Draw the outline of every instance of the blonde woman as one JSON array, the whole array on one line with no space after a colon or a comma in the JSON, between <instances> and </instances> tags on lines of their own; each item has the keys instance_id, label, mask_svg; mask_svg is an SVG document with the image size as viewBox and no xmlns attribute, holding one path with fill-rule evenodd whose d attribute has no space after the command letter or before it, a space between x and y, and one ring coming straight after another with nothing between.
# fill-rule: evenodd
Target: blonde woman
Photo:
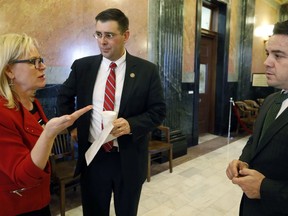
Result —
<instances>
[{"instance_id":1,"label":"blonde woman","mask_svg":"<svg viewBox=\"0 0 288 216\"><path fill-rule=\"evenodd\" d=\"M45 86L45 65L43 59L39 53L37 43L34 39L25 34L21 35L15 34L0 35L0 112L1 114L0 123L0 200L1 206L0 215L6 216L13 215L39 215L43 216L50 215L49 205L50 199L50 168L48 160L54 140L58 133L74 123L77 118L92 108L88 106L71 114L52 119L48 121L39 102L35 97L36 90Z\"/></svg>"}]
</instances>

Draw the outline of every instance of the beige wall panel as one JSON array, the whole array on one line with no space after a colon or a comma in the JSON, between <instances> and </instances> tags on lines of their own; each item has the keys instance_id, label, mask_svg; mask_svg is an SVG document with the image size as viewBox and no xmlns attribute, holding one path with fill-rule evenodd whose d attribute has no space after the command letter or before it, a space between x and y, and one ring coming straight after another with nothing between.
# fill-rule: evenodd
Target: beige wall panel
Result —
<instances>
[{"instance_id":1,"label":"beige wall panel","mask_svg":"<svg viewBox=\"0 0 288 216\"><path fill-rule=\"evenodd\" d=\"M103 10L112 7L120 8L128 17L130 21L130 26L131 36L126 46L128 51L133 54L143 58L147 58L147 13L148 0L136 0L138 1L125 0L73 0L0 0L0 30L1 34L6 33L25 33L36 38L39 42L41 46L40 50L48 66L70 66L75 59L84 56L98 54L99 50L96 41L92 36L95 30L95 16Z\"/></svg>"}]
</instances>

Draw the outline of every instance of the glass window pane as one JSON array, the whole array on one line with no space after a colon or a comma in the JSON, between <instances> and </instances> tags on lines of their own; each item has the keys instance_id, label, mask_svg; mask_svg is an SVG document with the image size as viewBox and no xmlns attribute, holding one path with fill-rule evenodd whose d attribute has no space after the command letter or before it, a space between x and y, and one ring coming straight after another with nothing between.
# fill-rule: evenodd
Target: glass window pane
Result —
<instances>
[{"instance_id":1,"label":"glass window pane","mask_svg":"<svg viewBox=\"0 0 288 216\"><path fill-rule=\"evenodd\" d=\"M205 94L206 92L206 80L207 68L207 64L200 64L200 72L199 87L199 93L201 94Z\"/></svg>"},{"instance_id":2,"label":"glass window pane","mask_svg":"<svg viewBox=\"0 0 288 216\"><path fill-rule=\"evenodd\" d=\"M211 9L203 6L202 9L201 24L201 28L205 29L210 30L211 17L212 11Z\"/></svg>"}]
</instances>

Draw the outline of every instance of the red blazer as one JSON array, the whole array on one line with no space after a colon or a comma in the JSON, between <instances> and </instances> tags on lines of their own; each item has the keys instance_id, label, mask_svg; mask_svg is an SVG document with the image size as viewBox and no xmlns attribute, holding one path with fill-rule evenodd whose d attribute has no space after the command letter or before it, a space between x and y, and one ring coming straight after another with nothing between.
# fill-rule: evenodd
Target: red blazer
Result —
<instances>
[{"instance_id":1,"label":"red blazer","mask_svg":"<svg viewBox=\"0 0 288 216\"><path fill-rule=\"evenodd\" d=\"M0 111L1 115L0 120L0 216L6 216L15 215L40 209L48 205L50 201L50 167L48 162L45 169L43 171L35 165L32 161L30 153L43 130L42 126L37 121L30 112L21 105L18 110L14 109L9 109L5 106L6 100L0 96ZM36 105L43 120L46 124L47 119L38 100L35 100Z\"/></svg>"}]
</instances>

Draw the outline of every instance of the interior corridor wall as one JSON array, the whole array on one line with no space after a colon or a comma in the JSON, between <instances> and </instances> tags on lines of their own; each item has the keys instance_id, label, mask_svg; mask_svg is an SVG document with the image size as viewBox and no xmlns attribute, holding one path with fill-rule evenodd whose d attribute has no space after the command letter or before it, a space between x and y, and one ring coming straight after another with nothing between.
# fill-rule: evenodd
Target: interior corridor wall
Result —
<instances>
[{"instance_id":1,"label":"interior corridor wall","mask_svg":"<svg viewBox=\"0 0 288 216\"><path fill-rule=\"evenodd\" d=\"M100 54L96 39L92 36L95 30L95 16L104 9L115 7L120 9L127 15L130 20L130 29L131 35L126 47L131 54L136 55L143 58L147 58L147 32L148 0L139 0L135 1L129 0L87 0L83 1L75 0L14 0L0 0L0 30L1 34L10 33L26 33L31 36L36 38L40 44L40 54L45 58L45 63L48 67L46 71L47 84L60 84L66 79L70 71L70 66L75 59L86 56Z\"/></svg>"}]
</instances>

